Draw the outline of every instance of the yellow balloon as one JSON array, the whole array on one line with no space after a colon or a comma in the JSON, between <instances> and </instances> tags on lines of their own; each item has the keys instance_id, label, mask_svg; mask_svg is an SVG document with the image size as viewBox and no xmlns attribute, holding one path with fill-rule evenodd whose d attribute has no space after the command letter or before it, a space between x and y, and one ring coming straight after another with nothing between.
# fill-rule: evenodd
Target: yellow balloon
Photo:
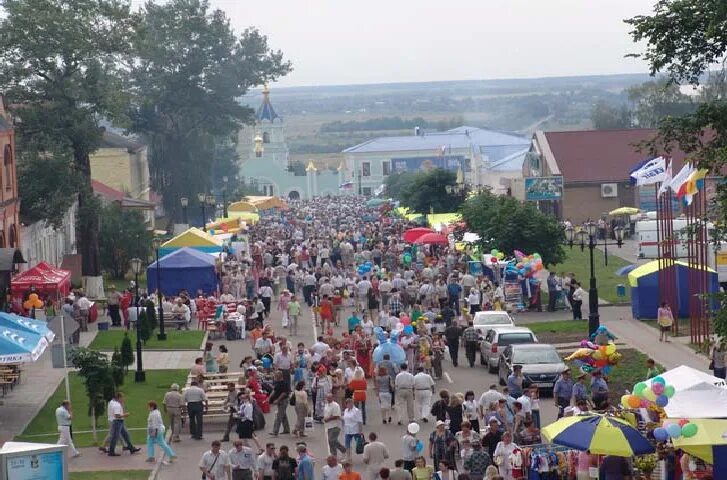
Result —
<instances>
[{"instance_id":1,"label":"yellow balloon","mask_svg":"<svg viewBox=\"0 0 727 480\"><path fill-rule=\"evenodd\" d=\"M656 395L653 391L652 389L647 388L642 394L643 398L652 402L656 401Z\"/></svg>"},{"instance_id":2,"label":"yellow balloon","mask_svg":"<svg viewBox=\"0 0 727 480\"><path fill-rule=\"evenodd\" d=\"M598 350L594 351L593 352L592 357L594 360L598 360L602 359L602 352Z\"/></svg>"},{"instance_id":3,"label":"yellow balloon","mask_svg":"<svg viewBox=\"0 0 727 480\"><path fill-rule=\"evenodd\" d=\"M606 354L609 355L610 355L616 352L616 348L615 344L611 343L610 344L606 346Z\"/></svg>"}]
</instances>

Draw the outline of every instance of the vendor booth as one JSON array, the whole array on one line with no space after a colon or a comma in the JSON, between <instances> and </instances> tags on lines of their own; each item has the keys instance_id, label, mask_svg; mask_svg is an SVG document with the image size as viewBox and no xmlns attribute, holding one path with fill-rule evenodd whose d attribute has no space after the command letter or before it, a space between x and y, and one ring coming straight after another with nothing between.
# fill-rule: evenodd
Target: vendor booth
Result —
<instances>
[{"instance_id":1,"label":"vendor booth","mask_svg":"<svg viewBox=\"0 0 727 480\"><path fill-rule=\"evenodd\" d=\"M633 317L639 319L656 319L660 299L659 286L659 261L655 260L642 265L628 273L628 279L631 287L632 309ZM676 271L678 302L679 306L678 317L689 317L689 275L691 268L687 263L676 261L674 267ZM707 269L709 286L707 293L714 293L719 291L718 275L713 269Z\"/></svg>"},{"instance_id":2,"label":"vendor booth","mask_svg":"<svg viewBox=\"0 0 727 480\"><path fill-rule=\"evenodd\" d=\"M26 298L32 287L41 299L50 297L55 298L59 298L67 296L70 292L71 288L71 272L55 267L44 262L40 262L36 266L17 275L11 281L11 293L14 304L21 304Z\"/></svg>"},{"instance_id":3,"label":"vendor booth","mask_svg":"<svg viewBox=\"0 0 727 480\"><path fill-rule=\"evenodd\" d=\"M727 418L727 386L724 380L688 366L683 365L659 375L668 383L674 386L676 392L664 409L669 418ZM651 386L653 380L648 380L647 385Z\"/></svg>"},{"instance_id":4,"label":"vendor booth","mask_svg":"<svg viewBox=\"0 0 727 480\"><path fill-rule=\"evenodd\" d=\"M160 255L166 255L182 248L188 247L202 252L211 253L222 252L222 241L218 239L206 232L197 228L193 227L174 237L161 245L160 251Z\"/></svg>"},{"instance_id":5,"label":"vendor booth","mask_svg":"<svg viewBox=\"0 0 727 480\"><path fill-rule=\"evenodd\" d=\"M217 288L217 280L215 272L215 258L211 255L197 250L193 248L183 247L165 256L147 267L147 282L149 291L154 292L159 286L157 282L157 268L162 292L165 296L177 295L181 289L185 289L193 296L199 290L206 294L213 293Z\"/></svg>"}]
</instances>

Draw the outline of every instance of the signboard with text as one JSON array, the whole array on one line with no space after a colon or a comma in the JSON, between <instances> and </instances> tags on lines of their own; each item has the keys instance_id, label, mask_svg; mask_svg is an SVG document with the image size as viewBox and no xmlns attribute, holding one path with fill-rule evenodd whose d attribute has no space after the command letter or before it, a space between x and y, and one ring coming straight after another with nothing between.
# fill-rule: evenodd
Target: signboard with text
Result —
<instances>
[{"instance_id":1,"label":"signboard with text","mask_svg":"<svg viewBox=\"0 0 727 480\"><path fill-rule=\"evenodd\" d=\"M561 200L563 195L563 176L552 176L550 177L529 177L524 179L525 191L525 200L530 201L557 200Z\"/></svg>"}]
</instances>

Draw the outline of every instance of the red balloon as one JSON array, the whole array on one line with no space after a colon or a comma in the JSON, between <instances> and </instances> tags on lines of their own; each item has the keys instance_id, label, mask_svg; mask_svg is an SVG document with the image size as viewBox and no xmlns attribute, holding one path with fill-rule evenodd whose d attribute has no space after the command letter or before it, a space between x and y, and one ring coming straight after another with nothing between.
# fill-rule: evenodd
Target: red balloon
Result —
<instances>
[{"instance_id":1,"label":"red balloon","mask_svg":"<svg viewBox=\"0 0 727 480\"><path fill-rule=\"evenodd\" d=\"M682 427L690 422L686 419L681 419L680 421L679 419L678 425Z\"/></svg>"},{"instance_id":2,"label":"red balloon","mask_svg":"<svg viewBox=\"0 0 727 480\"><path fill-rule=\"evenodd\" d=\"M498 263L498 259L497 258L493 256L490 261L492 262L490 263Z\"/></svg>"}]
</instances>

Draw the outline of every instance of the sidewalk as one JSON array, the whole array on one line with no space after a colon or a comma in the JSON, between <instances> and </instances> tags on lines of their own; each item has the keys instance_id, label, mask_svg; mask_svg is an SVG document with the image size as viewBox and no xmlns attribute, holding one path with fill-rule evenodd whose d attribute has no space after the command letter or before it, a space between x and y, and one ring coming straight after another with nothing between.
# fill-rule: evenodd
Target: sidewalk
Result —
<instances>
[{"instance_id":1,"label":"sidewalk","mask_svg":"<svg viewBox=\"0 0 727 480\"><path fill-rule=\"evenodd\" d=\"M21 384L17 385L2 399L3 404L0 408L0 444L10 440L16 435L20 434L41 409L62 381L65 371L61 368L53 368L50 346L35 363L25 363L22 368ZM96 331L95 327L88 332L81 333L79 342L81 346L88 346L95 337Z\"/></svg>"}]
</instances>

